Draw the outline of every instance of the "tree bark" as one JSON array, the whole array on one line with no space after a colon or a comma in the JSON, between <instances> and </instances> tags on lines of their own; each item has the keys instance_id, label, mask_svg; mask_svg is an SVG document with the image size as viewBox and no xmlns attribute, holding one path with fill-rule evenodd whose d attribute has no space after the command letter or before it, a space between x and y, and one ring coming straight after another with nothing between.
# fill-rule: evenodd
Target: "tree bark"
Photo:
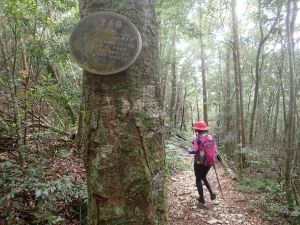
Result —
<instances>
[{"instance_id":1,"label":"tree bark","mask_svg":"<svg viewBox=\"0 0 300 225\"><path fill-rule=\"evenodd\" d=\"M228 46L226 49L225 69L225 74L226 84L224 98L225 96L224 103L225 101L224 108L224 122L223 137L226 137L226 140L224 148L225 148L225 152L230 153L234 152L233 151L231 144L228 138L228 137L231 132L231 122L232 118L231 101L231 87L230 68L230 49Z\"/></svg>"},{"instance_id":2,"label":"tree bark","mask_svg":"<svg viewBox=\"0 0 300 225\"><path fill-rule=\"evenodd\" d=\"M284 126L286 127L287 120L286 117L286 110L285 93L285 89L283 81L283 74L284 60L285 56L283 50L283 45L282 34L281 36L281 58L278 60L280 61L276 60L276 56L274 54L276 62L275 64L278 72L278 78L280 85L280 91L282 95L282 106L283 116Z\"/></svg>"},{"instance_id":3,"label":"tree bark","mask_svg":"<svg viewBox=\"0 0 300 225\"><path fill-rule=\"evenodd\" d=\"M196 103L197 117L197 121L200 121L200 112L199 105L198 96L197 94Z\"/></svg>"},{"instance_id":4,"label":"tree bark","mask_svg":"<svg viewBox=\"0 0 300 225\"><path fill-rule=\"evenodd\" d=\"M294 210L294 201L292 196L293 192L293 188L292 184L293 180L293 174L295 155L296 154L295 147L296 147L295 142L295 101L296 101L295 96L295 84L294 61L294 56L293 45L294 41L293 34L293 28L294 22L291 23L291 17L293 18L292 14L296 11L291 12L291 0L288 0L287 3L286 26L287 42L288 49L289 71L290 97L289 95L289 109L287 117L287 122L284 139L286 156L285 163L285 192L289 210Z\"/></svg>"},{"instance_id":5,"label":"tree bark","mask_svg":"<svg viewBox=\"0 0 300 225\"><path fill-rule=\"evenodd\" d=\"M280 97L280 89L279 80L278 82L276 96L275 110L274 121L272 129L272 140L275 144L276 143L277 133L277 128L279 111Z\"/></svg>"},{"instance_id":6,"label":"tree bark","mask_svg":"<svg viewBox=\"0 0 300 225\"><path fill-rule=\"evenodd\" d=\"M176 105L177 87L177 77L176 58L176 33L177 33L176 29L177 29L175 24L174 26L174 30L172 42L173 53L171 69L172 81L171 99L170 106L170 114L169 114L171 123L172 122L175 122L175 113L176 113L175 109ZM176 127L176 124L175 125Z\"/></svg>"},{"instance_id":7,"label":"tree bark","mask_svg":"<svg viewBox=\"0 0 300 225\"><path fill-rule=\"evenodd\" d=\"M164 68L162 73L161 74L162 78L163 76L162 81L162 92L161 90L162 94L162 102L164 111L165 111L166 95L167 89L168 77L168 73L169 73L167 69Z\"/></svg>"},{"instance_id":8,"label":"tree bark","mask_svg":"<svg viewBox=\"0 0 300 225\"><path fill-rule=\"evenodd\" d=\"M225 132L227 132L230 130L231 116L231 88L230 69L230 51L228 47L226 50L225 69L226 86L225 91L225 97L224 116L224 124Z\"/></svg>"},{"instance_id":9,"label":"tree bark","mask_svg":"<svg viewBox=\"0 0 300 225\"><path fill-rule=\"evenodd\" d=\"M185 110L186 100L187 90L187 86L185 82L184 84L184 95L182 105L182 111L181 120L180 131L184 130L183 129L184 127L186 131L185 115Z\"/></svg>"},{"instance_id":10,"label":"tree bark","mask_svg":"<svg viewBox=\"0 0 300 225\"><path fill-rule=\"evenodd\" d=\"M84 110L83 101L81 101L79 111L78 121L76 137L75 136L75 141L77 149L81 152L82 148L83 136L83 124Z\"/></svg>"},{"instance_id":11,"label":"tree bark","mask_svg":"<svg viewBox=\"0 0 300 225\"><path fill-rule=\"evenodd\" d=\"M201 5L201 3L200 2L199 10L199 14L200 30L202 33L200 36L200 43L201 67L202 82L203 100L203 116L204 120L208 126L208 109L207 94L206 75L206 68L205 55L205 51L203 39L203 29L202 25L203 21Z\"/></svg>"},{"instance_id":12,"label":"tree bark","mask_svg":"<svg viewBox=\"0 0 300 225\"><path fill-rule=\"evenodd\" d=\"M117 0L108 1L102 0L80 0L80 13L82 17L97 11L109 11L117 13L123 12L137 27L141 34L143 42L143 48L140 55L133 65L126 70L110 76L101 76L84 71L83 80L83 106L84 110L83 125L83 144L85 164L87 173L88 197L88 225L118 225L123 224L142 225L167 224L166 207L165 172L165 161L162 106L160 100L158 61L158 34L153 1L126 0L121 2Z\"/></svg>"},{"instance_id":13,"label":"tree bark","mask_svg":"<svg viewBox=\"0 0 300 225\"><path fill-rule=\"evenodd\" d=\"M237 141L238 145L242 148L245 147L245 138L244 117L243 101L242 86L241 72L240 53L239 34L237 18L235 11L236 9L236 0L231 0L232 8L231 6L232 12L232 18L233 40L233 44L234 42L233 50L233 54L234 68L235 74L236 96L236 101L237 121L236 125L237 127Z\"/></svg>"},{"instance_id":14,"label":"tree bark","mask_svg":"<svg viewBox=\"0 0 300 225\"><path fill-rule=\"evenodd\" d=\"M162 59L166 58L164 61L163 59L160 65L161 70L160 71L160 85L162 100L163 108L164 112L166 108L166 98L168 79L171 58L172 54L171 55L169 48L170 50L167 40L167 38L164 38L161 34L159 37L160 44L159 45L160 55L160 59ZM164 43L163 41L162 43L162 39L165 39Z\"/></svg>"},{"instance_id":15,"label":"tree bark","mask_svg":"<svg viewBox=\"0 0 300 225\"><path fill-rule=\"evenodd\" d=\"M185 68L183 67L180 72L178 77L177 78L177 82L176 87L177 85L176 92L176 100L174 112L174 116L173 124L175 128L177 127L180 121L181 114L181 110L180 109L182 105L182 100L181 98L183 90L183 82L182 77L184 73Z\"/></svg>"}]
</instances>

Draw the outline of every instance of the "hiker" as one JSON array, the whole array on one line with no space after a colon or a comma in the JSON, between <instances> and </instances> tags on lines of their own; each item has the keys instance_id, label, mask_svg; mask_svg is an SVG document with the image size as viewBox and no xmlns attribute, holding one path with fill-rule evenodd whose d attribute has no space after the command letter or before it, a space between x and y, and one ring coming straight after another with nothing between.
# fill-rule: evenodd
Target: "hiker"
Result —
<instances>
[{"instance_id":1,"label":"hiker","mask_svg":"<svg viewBox=\"0 0 300 225\"><path fill-rule=\"evenodd\" d=\"M193 126L194 131L195 129L196 136L193 141L194 147L188 151L189 153L194 155L194 169L196 180L196 184L199 196L197 199L200 203L205 203L205 200L203 192L203 187L202 180L210 193L210 200L216 200L216 195L213 191L210 183L208 177L207 179L207 174L214 163L216 158L216 145L212 137L208 132L209 128L204 121L198 121Z\"/></svg>"}]
</instances>

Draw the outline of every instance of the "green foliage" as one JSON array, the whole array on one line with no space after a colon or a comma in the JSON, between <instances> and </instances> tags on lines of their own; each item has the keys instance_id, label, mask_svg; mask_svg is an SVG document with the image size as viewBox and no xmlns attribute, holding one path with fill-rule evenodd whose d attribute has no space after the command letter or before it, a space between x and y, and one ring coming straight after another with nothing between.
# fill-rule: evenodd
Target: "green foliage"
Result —
<instances>
[{"instance_id":1,"label":"green foliage","mask_svg":"<svg viewBox=\"0 0 300 225\"><path fill-rule=\"evenodd\" d=\"M245 158L246 158L248 164L250 164L258 168L263 168L267 167L269 162L268 161L264 156L264 155L255 150L253 150L249 148L247 148L243 153Z\"/></svg>"},{"instance_id":2,"label":"green foliage","mask_svg":"<svg viewBox=\"0 0 300 225\"><path fill-rule=\"evenodd\" d=\"M294 218L295 224L299 225L300 223L300 209L296 210L296 211L292 213L292 215Z\"/></svg>"},{"instance_id":3,"label":"green foliage","mask_svg":"<svg viewBox=\"0 0 300 225\"><path fill-rule=\"evenodd\" d=\"M27 214L31 214L34 219L33 224L57 224L65 219L61 211L63 206L78 211L79 205L84 213L86 212L87 196L86 184L82 183L75 183L72 177L68 176L64 176L58 180L48 179L47 165L39 164L23 168L11 162L8 161L0 163L0 179L5 182L0 184L0 189L5 191L5 195L1 196L0 201L0 205L1 217L6 217L13 222L17 224L21 224L21 222L15 222L22 217L23 210L27 210ZM24 208L23 201L28 201L31 205L28 209ZM84 214L79 216L85 218Z\"/></svg>"},{"instance_id":4,"label":"green foliage","mask_svg":"<svg viewBox=\"0 0 300 225\"><path fill-rule=\"evenodd\" d=\"M48 121L54 127L67 128L75 125L77 118L76 112L79 107L80 85L80 80L74 74L82 72L71 61L71 57L68 49L69 33L72 28L79 19L78 2L73 0L62 1L60 0L49 1L37 0L26 0L22 1L10 0L5 0L0 3L0 14L5 16L1 23L1 31L8 56L10 56L10 60L4 59L4 63L6 63L10 66L14 48L16 45L17 63L16 79L17 81L17 99L23 107L24 105L33 107L36 103L40 106L39 114L49 115L50 121ZM0 87L7 85L7 81L3 80L1 75ZM34 109L33 111L36 117L40 117ZM23 89L26 82L28 87ZM2 53L0 55L1 60L2 62ZM14 44L14 40L19 41ZM51 66L52 71L48 71ZM3 77L8 77L5 73ZM22 106L19 110L22 111Z\"/></svg>"},{"instance_id":5,"label":"green foliage","mask_svg":"<svg viewBox=\"0 0 300 225\"><path fill-rule=\"evenodd\" d=\"M53 116L52 117L57 125L58 126L64 125L62 127L69 126L73 126L76 122L78 115L74 113L76 112L75 109L79 109L80 103L80 90L72 88L69 84L63 83L57 83L53 78L51 74L41 75L37 86L33 89L27 91L26 99L22 99L31 102L38 101L41 105L44 101L50 103L54 111L52 111Z\"/></svg>"},{"instance_id":6,"label":"green foliage","mask_svg":"<svg viewBox=\"0 0 300 225\"><path fill-rule=\"evenodd\" d=\"M6 0L8 1L4 1L4 6L3 10L4 10L6 16L9 17L11 16L19 18L23 18L27 17L27 19L30 15L35 13L37 9L36 1L32 0L25 0L21 1L15 0Z\"/></svg>"},{"instance_id":7,"label":"green foliage","mask_svg":"<svg viewBox=\"0 0 300 225\"><path fill-rule=\"evenodd\" d=\"M167 151L166 157L167 171L169 175L170 175L176 172L183 171L188 167L182 162L182 159L183 155L182 150L169 150L171 151Z\"/></svg>"},{"instance_id":8,"label":"green foliage","mask_svg":"<svg viewBox=\"0 0 300 225\"><path fill-rule=\"evenodd\" d=\"M239 182L239 187L238 185L239 190L251 193L261 193L260 197L257 202L258 205L264 209L266 219L274 222L279 223L279 221L283 224L297 224L297 220L299 220L300 210L299 208L293 212L289 212L287 205L285 201L285 194L282 185L273 180L264 178L263 176L254 175L252 176L243 177Z\"/></svg>"},{"instance_id":9,"label":"green foliage","mask_svg":"<svg viewBox=\"0 0 300 225\"><path fill-rule=\"evenodd\" d=\"M271 194L275 194L275 193L279 194L279 193L283 194L282 190L283 190L282 186L272 180L264 178L265 177L252 176L248 176L242 178L239 183L241 185L240 188L245 191L254 192L268 192Z\"/></svg>"},{"instance_id":10,"label":"green foliage","mask_svg":"<svg viewBox=\"0 0 300 225\"><path fill-rule=\"evenodd\" d=\"M61 149L56 153L58 156L58 157L64 160L70 160L71 152L66 149Z\"/></svg>"},{"instance_id":11,"label":"green foliage","mask_svg":"<svg viewBox=\"0 0 300 225\"><path fill-rule=\"evenodd\" d=\"M183 171L186 169L187 169L188 165L184 162L184 158L186 157L188 153L182 148L182 140L176 139L178 138L172 137L166 144L166 157L167 173L170 175L176 172Z\"/></svg>"},{"instance_id":12,"label":"green foliage","mask_svg":"<svg viewBox=\"0 0 300 225\"><path fill-rule=\"evenodd\" d=\"M45 211L44 214L42 214L39 212L35 212L34 215L37 219L34 222L34 224L47 224L51 225L61 223L59 222L64 222L64 219L62 217L53 215L48 211ZM48 208L47 206L46 208Z\"/></svg>"},{"instance_id":13,"label":"green foliage","mask_svg":"<svg viewBox=\"0 0 300 225\"><path fill-rule=\"evenodd\" d=\"M274 223L279 223L288 225L293 224L298 225L300 220L300 209L299 207L292 212L290 212L288 208L286 203L282 201L281 202L277 201L270 201L270 200L266 198L262 198L259 202L260 206L264 207L265 213L265 217L270 221Z\"/></svg>"},{"instance_id":14,"label":"green foliage","mask_svg":"<svg viewBox=\"0 0 300 225\"><path fill-rule=\"evenodd\" d=\"M7 77L1 74L0 75L0 85L5 85L6 84L8 80Z\"/></svg>"},{"instance_id":15,"label":"green foliage","mask_svg":"<svg viewBox=\"0 0 300 225\"><path fill-rule=\"evenodd\" d=\"M60 12L69 12L70 10L70 9L78 7L78 1L70 0L52 0L51 3L52 3L52 7L56 10Z\"/></svg>"}]
</instances>

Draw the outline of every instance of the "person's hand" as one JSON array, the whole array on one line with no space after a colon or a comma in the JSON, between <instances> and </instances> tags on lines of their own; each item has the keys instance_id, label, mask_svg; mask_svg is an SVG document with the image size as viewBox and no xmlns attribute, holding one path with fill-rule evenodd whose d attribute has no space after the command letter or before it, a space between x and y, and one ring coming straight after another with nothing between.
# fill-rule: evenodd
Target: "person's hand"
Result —
<instances>
[{"instance_id":1,"label":"person's hand","mask_svg":"<svg viewBox=\"0 0 300 225\"><path fill-rule=\"evenodd\" d=\"M188 152L189 152L189 154L193 155L197 154L197 150L196 152L193 148L190 148Z\"/></svg>"},{"instance_id":2,"label":"person's hand","mask_svg":"<svg viewBox=\"0 0 300 225\"><path fill-rule=\"evenodd\" d=\"M217 158L219 162L222 162L223 160L219 154L217 154Z\"/></svg>"}]
</instances>

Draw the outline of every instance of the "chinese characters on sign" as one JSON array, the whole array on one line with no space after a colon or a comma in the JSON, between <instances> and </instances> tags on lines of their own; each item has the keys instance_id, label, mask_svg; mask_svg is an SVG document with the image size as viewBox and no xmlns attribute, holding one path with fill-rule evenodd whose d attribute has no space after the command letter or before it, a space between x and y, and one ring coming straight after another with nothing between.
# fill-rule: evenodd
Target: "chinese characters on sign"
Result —
<instances>
[{"instance_id":1,"label":"chinese characters on sign","mask_svg":"<svg viewBox=\"0 0 300 225\"><path fill-rule=\"evenodd\" d=\"M83 18L76 26L71 34L70 43L71 52L78 64L84 69L92 73L103 75L115 74L128 68L136 59L142 47L142 42L140 34L136 27L126 18L118 14L106 12L97 12Z\"/></svg>"}]
</instances>

